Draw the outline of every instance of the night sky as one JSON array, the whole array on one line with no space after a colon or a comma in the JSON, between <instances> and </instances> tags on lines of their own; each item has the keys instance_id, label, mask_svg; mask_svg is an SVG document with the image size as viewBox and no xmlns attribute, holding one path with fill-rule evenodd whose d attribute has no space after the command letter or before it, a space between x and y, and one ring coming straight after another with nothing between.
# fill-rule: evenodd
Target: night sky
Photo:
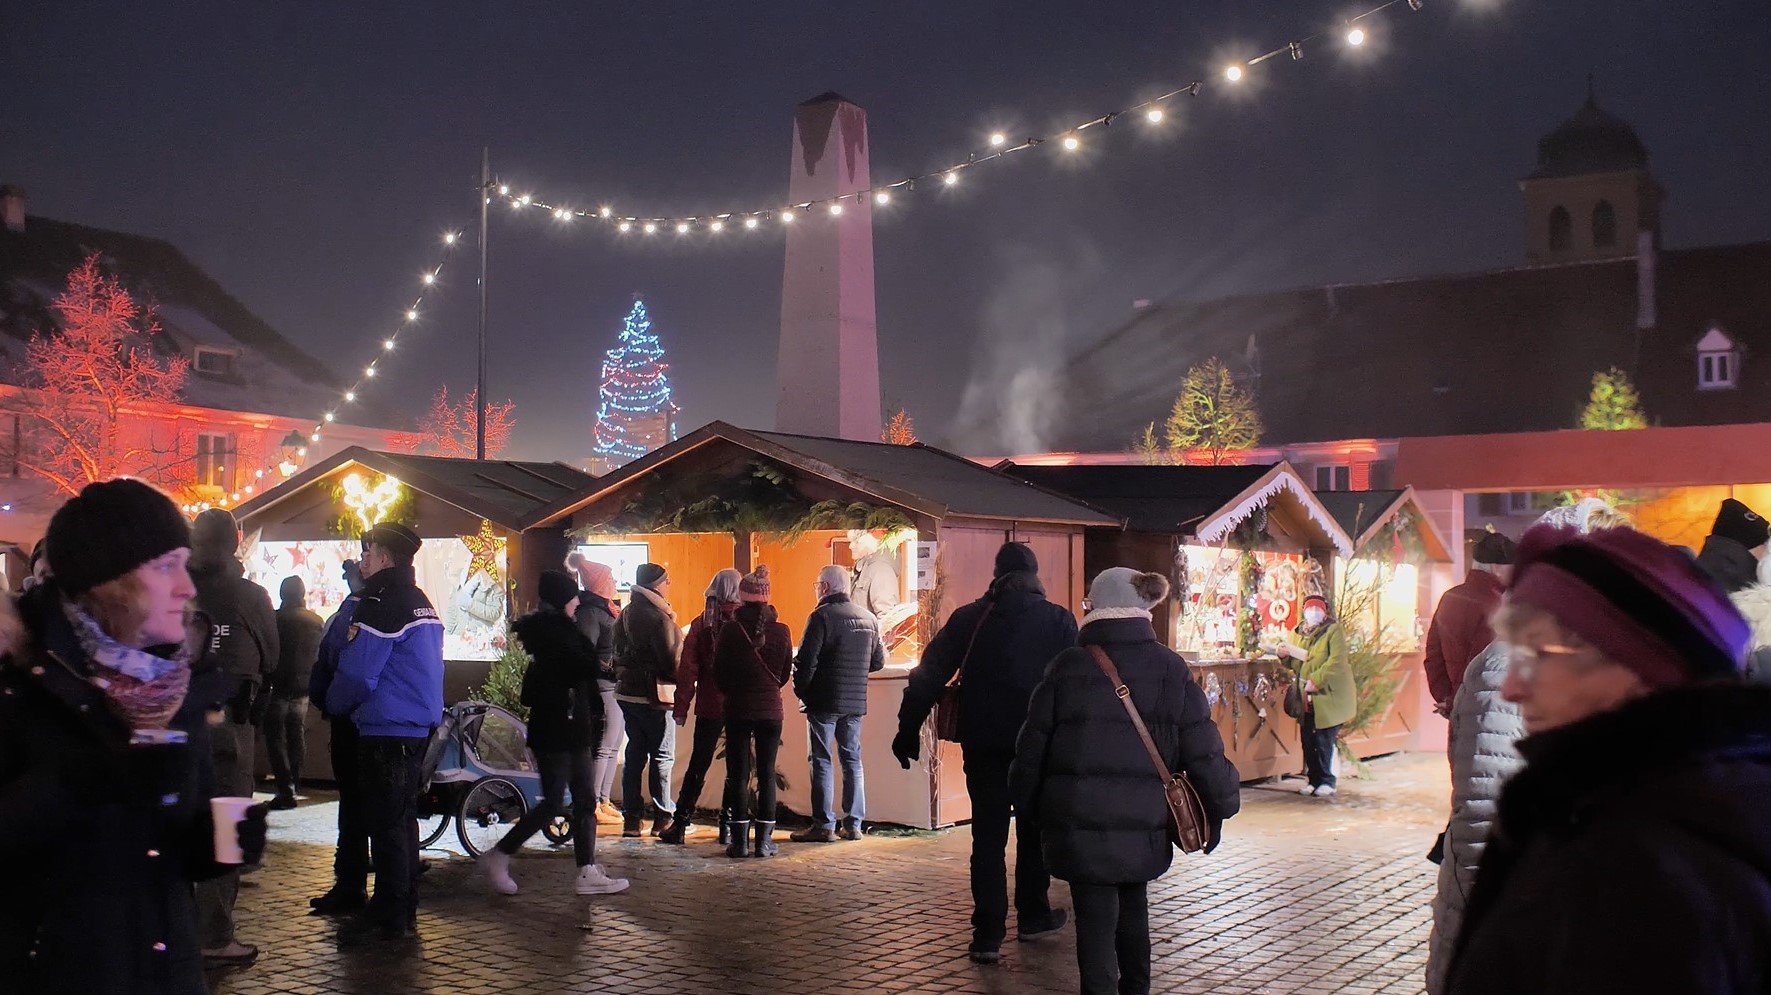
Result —
<instances>
[{"instance_id":1,"label":"night sky","mask_svg":"<svg viewBox=\"0 0 1771 995\"><path fill-rule=\"evenodd\" d=\"M1368 4L1291 0L1119 0L1116 4L700 2L590 3L146 3L16 0L0 9L0 181L26 186L29 213L167 238L293 341L340 369L360 364L400 315L446 230L471 218L481 144L490 145L496 174L519 191L647 215L777 206L785 197L794 105L832 89L869 110L874 181L949 164L997 129L1044 135L1335 22ZM1771 239L1771 5L1759 0L1431 0L1384 14L1362 50L1325 42L1300 63L1275 59L1238 88L1180 103L1159 129L1123 120L1071 156L1049 148L971 172L956 190L925 184L874 219L884 399L911 410L925 439L980 453L1000 451L994 413L1002 395L1128 317L1135 298L1162 300L1513 265L1523 260L1518 178L1532 170L1536 139L1580 106L1593 72L1601 105L1637 126L1667 193L1665 245L1673 247ZM517 401L516 457L577 460L589 452L599 364L636 289L645 293L670 357L684 431L715 418L770 428L783 247L779 235L629 238L493 208L491 396ZM415 416L438 384L472 385L477 297L471 253L457 255L414 340L375 383L385 400Z\"/></svg>"}]
</instances>

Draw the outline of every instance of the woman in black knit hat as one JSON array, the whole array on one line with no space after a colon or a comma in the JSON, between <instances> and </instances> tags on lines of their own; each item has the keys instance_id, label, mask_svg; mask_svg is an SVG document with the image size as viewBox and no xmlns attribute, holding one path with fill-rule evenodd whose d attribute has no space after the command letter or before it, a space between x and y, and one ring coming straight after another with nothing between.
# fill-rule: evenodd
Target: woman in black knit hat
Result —
<instances>
[{"instance_id":1,"label":"woman in black knit hat","mask_svg":"<svg viewBox=\"0 0 1771 995\"><path fill-rule=\"evenodd\" d=\"M596 800L593 754L602 734L603 702L597 687L598 651L573 620L580 594L576 580L561 570L542 570L538 580L539 609L512 622L512 631L533 660L524 674L521 701L529 709L528 742L539 767L543 796L540 804L523 816L498 844L479 859L494 892L514 896L519 887L510 874L511 856L542 827L566 811L565 795L570 786L574 851L578 870L574 888L578 895L616 894L629 888L627 879L611 878L595 860Z\"/></svg>"},{"instance_id":2,"label":"woman in black knit hat","mask_svg":"<svg viewBox=\"0 0 1771 995\"><path fill-rule=\"evenodd\" d=\"M198 995L206 991L191 883L228 871L214 860L214 830L208 800L213 793L205 714L222 692L201 663L209 635L207 620L187 613L195 589L186 570L190 541L188 525L170 499L141 482L124 479L89 485L54 514L44 543L55 574L0 611L0 851L9 855L4 908L0 910L0 976L10 991ZM252 806L239 830L246 862L257 862L264 846L264 805Z\"/></svg>"},{"instance_id":3,"label":"woman in black knit hat","mask_svg":"<svg viewBox=\"0 0 1771 995\"><path fill-rule=\"evenodd\" d=\"M726 854L732 858L774 856L779 850L773 839L777 804L776 763L784 714L780 692L793 671L791 636L787 626L778 621L776 609L768 603L772 587L767 566L760 566L739 581L740 608L718 634L713 655L714 677L725 700L727 778L724 803L731 816L731 841ZM749 788L753 760L757 786L754 846L747 849L746 835L751 823Z\"/></svg>"}]
</instances>

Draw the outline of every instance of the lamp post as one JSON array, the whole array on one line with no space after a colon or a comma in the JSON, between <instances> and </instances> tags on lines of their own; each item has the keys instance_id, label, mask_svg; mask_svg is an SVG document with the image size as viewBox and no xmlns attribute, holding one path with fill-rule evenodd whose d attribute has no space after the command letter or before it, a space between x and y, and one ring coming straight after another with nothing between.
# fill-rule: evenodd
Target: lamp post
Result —
<instances>
[{"instance_id":1,"label":"lamp post","mask_svg":"<svg viewBox=\"0 0 1771 995\"><path fill-rule=\"evenodd\" d=\"M307 439L300 431L291 430L279 443L281 459L278 469L285 478L293 475L297 468L297 460L305 456L307 452L306 445Z\"/></svg>"}]
</instances>

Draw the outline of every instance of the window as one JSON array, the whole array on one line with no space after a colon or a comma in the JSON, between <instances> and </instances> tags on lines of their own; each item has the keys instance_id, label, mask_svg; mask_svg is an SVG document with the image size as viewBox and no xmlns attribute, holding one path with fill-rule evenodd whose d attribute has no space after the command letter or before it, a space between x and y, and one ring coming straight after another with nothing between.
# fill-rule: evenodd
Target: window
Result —
<instances>
[{"instance_id":1,"label":"window","mask_svg":"<svg viewBox=\"0 0 1771 995\"><path fill-rule=\"evenodd\" d=\"M233 373L234 357L232 353L221 350L206 348L198 348L195 353L195 368L200 373L218 375L229 375Z\"/></svg>"},{"instance_id":2,"label":"window","mask_svg":"<svg viewBox=\"0 0 1771 995\"><path fill-rule=\"evenodd\" d=\"M1592 216L1592 228L1593 244L1597 247L1611 247L1617 244L1617 226L1615 209L1608 201L1602 200L1594 208Z\"/></svg>"},{"instance_id":3,"label":"window","mask_svg":"<svg viewBox=\"0 0 1771 995\"><path fill-rule=\"evenodd\" d=\"M1478 495L1478 514L1485 517L1500 517L1506 513L1506 499L1507 495L1498 493L1483 493Z\"/></svg>"},{"instance_id":4,"label":"window","mask_svg":"<svg viewBox=\"0 0 1771 995\"><path fill-rule=\"evenodd\" d=\"M1350 489L1350 467L1346 465L1319 465L1315 468L1316 476L1316 484L1314 489L1318 491L1345 491Z\"/></svg>"},{"instance_id":5,"label":"window","mask_svg":"<svg viewBox=\"0 0 1771 995\"><path fill-rule=\"evenodd\" d=\"M1570 248L1572 240L1572 219L1565 207L1557 206L1550 212L1548 237L1550 251L1564 251Z\"/></svg>"},{"instance_id":6,"label":"window","mask_svg":"<svg viewBox=\"0 0 1771 995\"><path fill-rule=\"evenodd\" d=\"M1741 356L1739 348L1721 327L1711 328L1696 346L1698 362L1698 389L1703 390L1733 389L1738 384Z\"/></svg>"},{"instance_id":7,"label":"window","mask_svg":"<svg viewBox=\"0 0 1771 995\"><path fill-rule=\"evenodd\" d=\"M235 459L237 453L232 435L204 433L197 436L196 463L196 484L220 488L224 491L232 491L234 483Z\"/></svg>"}]
</instances>

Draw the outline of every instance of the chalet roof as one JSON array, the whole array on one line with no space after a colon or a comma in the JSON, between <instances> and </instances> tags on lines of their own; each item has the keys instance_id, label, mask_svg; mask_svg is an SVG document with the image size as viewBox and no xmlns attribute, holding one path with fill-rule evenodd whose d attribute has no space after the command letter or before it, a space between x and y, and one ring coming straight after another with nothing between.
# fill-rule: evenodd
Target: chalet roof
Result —
<instances>
[{"instance_id":1,"label":"chalet roof","mask_svg":"<svg viewBox=\"0 0 1771 995\"><path fill-rule=\"evenodd\" d=\"M1145 425L1165 419L1186 369L1216 355L1258 396L1267 445L1370 438L1546 431L1574 426L1595 372L1614 367L1632 371L1650 421L1668 426L1771 422L1771 241L1751 244L1658 252L1655 264L1654 326L1643 334L1637 356L1638 270L1635 258L1533 267L1360 285L1337 285L1145 308L1061 367L1053 450L1123 450ZM1698 390L1695 345L1718 326L1744 351L1737 390Z\"/></svg>"},{"instance_id":2,"label":"chalet roof","mask_svg":"<svg viewBox=\"0 0 1771 995\"><path fill-rule=\"evenodd\" d=\"M1022 466L1006 461L997 466L1005 473L1080 499L1126 520L1127 531L1193 536L1212 542L1228 533L1252 509L1282 494L1293 503L1312 529L1311 546L1332 547L1347 555L1353 551L1352 541L1287 463L1247 466L1095 465Z\"/></svg>"},{"instance_id":3,"label":"chalet roof","mask_svg":"<svg viewBox=\"0 0 1771 995\"><path fill-rule=\"evenodd\" d=\"M1012 521L1119 527L1119 520L1083 503L945 451L921 444L904 446L768 432L747 431L717 420L597 480L592 490L555 506L545 517L549 520L564 516L643 475L657 472L674 460L705 445L725 442L846 486L886 502L939 519L955 516Z\"/></svg>"},{"instance_id":4,"label":"chalet roof","mask_svg":"<svg viewBox=\"0 0 1771 995\"><path fill-rule=\"evenodd\" d=\"M183 397L188 404L227 410L256 412L315 420L336 403L343 384L332 370L268 325L169 242L160 239L31 216L22 231L0 230L0 354L17 361L32 333L59 325L50 303L65 288L67 275L93 253L99 253L102 269L119 280L140 303L153 305L166 338L159 346L190 356L197 345L216 347L234 355L232 374L209 375L191 369ZM358 405L360 423L390 425L394 419L370 406Z\"/></svg>"},{"instance_id":5,"label":"chalet roof","mask_svg":"<svg viewBox=\"0 0 1771 995\"><path fill-rule=\"evenodd\" d=\"M596 478L564 463L465 459L401 454L351 447L304 469L293 477L239 505L234 512L243 521L283 501L306 486L326 478L345 465L353 463L397 479L413 489L515 532L535 525L542 513L562 500L592 488Z\"/></svg>"},{"instance_id":6,"label":"chalet roof","mask_svg":"<svg viewBox=\"0 0 1771 995\"><path fill-rule=\"evenodd\" d=\"M1417 513L1415 517L1427 555L1431 559L1443 562L1451 561L1451 551L1429 516L1418 505L1412 487L1398 490L1338 491L1317 491L1316 497L1353 541L1355 550L1361 550L1377 531L1394 517L1411 506Z\"/></svg>"}]
</instances>

